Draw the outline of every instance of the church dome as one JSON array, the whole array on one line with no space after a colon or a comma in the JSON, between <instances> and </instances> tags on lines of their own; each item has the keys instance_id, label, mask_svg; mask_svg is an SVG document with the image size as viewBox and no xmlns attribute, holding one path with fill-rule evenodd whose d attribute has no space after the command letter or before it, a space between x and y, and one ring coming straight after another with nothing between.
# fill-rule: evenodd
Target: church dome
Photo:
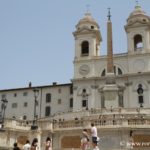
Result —
<instances>
[{"instance_id":1,"label":"church dome","mask_svg":"<svg viewBox=\"0 0 150 150\"><path fill-rule=\"evenodd\" d=\"M139 22L146 24L147 22L149 25L150 21L150 17L142 10L141 6L137 5L136 7L135 5L135 8L133 12L131 12L127 20L127 25L130 25L138 21Z\"/></svg>"},{"instance_id":2,"label":"church dome","mask_svg":"<svg viewBox=\"0 0 150 150\"><path fill-rule=\"evenodd\" d=\"M92 18L91 13L88 12L84 14L86 15L81 19L79 21L77 25L76 26L77 29L87 26L86 27L92 28L91 27L94 29L98 29L99 27L98 23L97 23L93 17Z\"/></svg>"}]
</instances>

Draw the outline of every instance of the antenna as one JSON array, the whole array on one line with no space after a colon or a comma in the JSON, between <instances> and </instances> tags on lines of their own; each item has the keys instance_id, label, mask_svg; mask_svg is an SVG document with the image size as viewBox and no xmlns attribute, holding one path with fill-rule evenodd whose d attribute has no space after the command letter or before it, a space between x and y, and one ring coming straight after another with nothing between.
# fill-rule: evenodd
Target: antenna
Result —
<instances>
[{"instance_id":1,"label":"antenna","mask_svg":"<svg viewBox=\"0 0 150 150\"><path fill-rule=\"evenodd\" d=\"M111 17L110 9L112 8L108 8L108 17L107 15L109 22Z\"/></svg>"}]
</instances>

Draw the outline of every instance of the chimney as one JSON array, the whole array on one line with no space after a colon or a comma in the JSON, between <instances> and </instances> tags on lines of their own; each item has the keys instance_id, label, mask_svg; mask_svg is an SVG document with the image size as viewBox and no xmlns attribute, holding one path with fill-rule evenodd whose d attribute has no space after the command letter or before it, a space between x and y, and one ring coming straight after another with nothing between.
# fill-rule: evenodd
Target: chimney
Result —
<instances>
[{"instance_id":1,"label":"chimney","mask_svg":"<svg viewBox=\"0 0 150 150\"><path fill-rule=\"evenodd\" d=\"M29 87L32 87L32 82L29 82Z\"/></svg>"},{"instance_id":2,"label":"chimney","mask_svg":"<svg viewBox=\"0 0 150 150\"><path fill-rule=\"evenodd\" d=\"M57 82L53 82L53 85L57 85Z\"/></svg>"}]
</instances>

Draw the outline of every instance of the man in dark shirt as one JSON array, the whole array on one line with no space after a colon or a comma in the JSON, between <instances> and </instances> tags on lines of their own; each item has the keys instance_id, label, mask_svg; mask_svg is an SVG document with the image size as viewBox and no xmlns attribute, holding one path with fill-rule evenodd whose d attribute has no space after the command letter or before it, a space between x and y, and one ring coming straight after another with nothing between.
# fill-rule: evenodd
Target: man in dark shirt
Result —
<instances>
[{"instance_id":1,"label":"man in dark shirt","mask_svg":"<svg viewBox=\"0 0 150 150\"><path fill-rule=\"evenodd\" d=\"M15 141L13 150L21 150L18 146L16 142Z\"/></svg>"}]
</instances>

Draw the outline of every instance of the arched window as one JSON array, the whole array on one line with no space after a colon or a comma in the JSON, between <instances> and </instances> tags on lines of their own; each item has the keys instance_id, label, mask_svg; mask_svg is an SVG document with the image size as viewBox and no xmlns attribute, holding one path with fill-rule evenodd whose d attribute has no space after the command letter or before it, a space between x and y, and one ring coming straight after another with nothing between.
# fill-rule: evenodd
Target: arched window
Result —
<instances>
[{"instance_id":1,"label":"arched window","mask_svg":"<svg viewBox=\"0 0 150 150\"><path fill-rule=\"evenodd\" d=\"M119 67L118 69L118 75L122 75L123 74L121 69Z\"/></svg>"},{"instance_id":2,"label":"arched window","mask_svg":"<svg viewBox=\"0 0 150 150\"><path fill-rule=\"evenodd\" d=\"M83 41L81 45L81 55L84 56L88 56L89 54L89 42L87 41Z\"/></svg>"},{"instance_id":3,"label":"arched window","mask_svg":"<svg viewBox=\"0 0 150 150\"><path fill-rule=\"evenodd\" d=\"M106 76L106 70L104 69L101 75L102 76Z\"/></svg>"},{"instance_id":4,"label":"arched window","mask_svg":"<svg viewBox=\"0 0 150 150\"><path fill-rule=\"evenodd\" d=\"M134 49L135 51L142 50L143 46L142 36L139 34L138 34L134 36Z\"/></svg>"},{"instance_id":5,"label":"arched window","mask_svg":"<svg viewBox=\"0 0 150 150\"><path fill-rule=\"evenodd\" d=\"M23 120L27 120L27 116L25 114L23 117Z\"/></svg>"}]
</instances>

